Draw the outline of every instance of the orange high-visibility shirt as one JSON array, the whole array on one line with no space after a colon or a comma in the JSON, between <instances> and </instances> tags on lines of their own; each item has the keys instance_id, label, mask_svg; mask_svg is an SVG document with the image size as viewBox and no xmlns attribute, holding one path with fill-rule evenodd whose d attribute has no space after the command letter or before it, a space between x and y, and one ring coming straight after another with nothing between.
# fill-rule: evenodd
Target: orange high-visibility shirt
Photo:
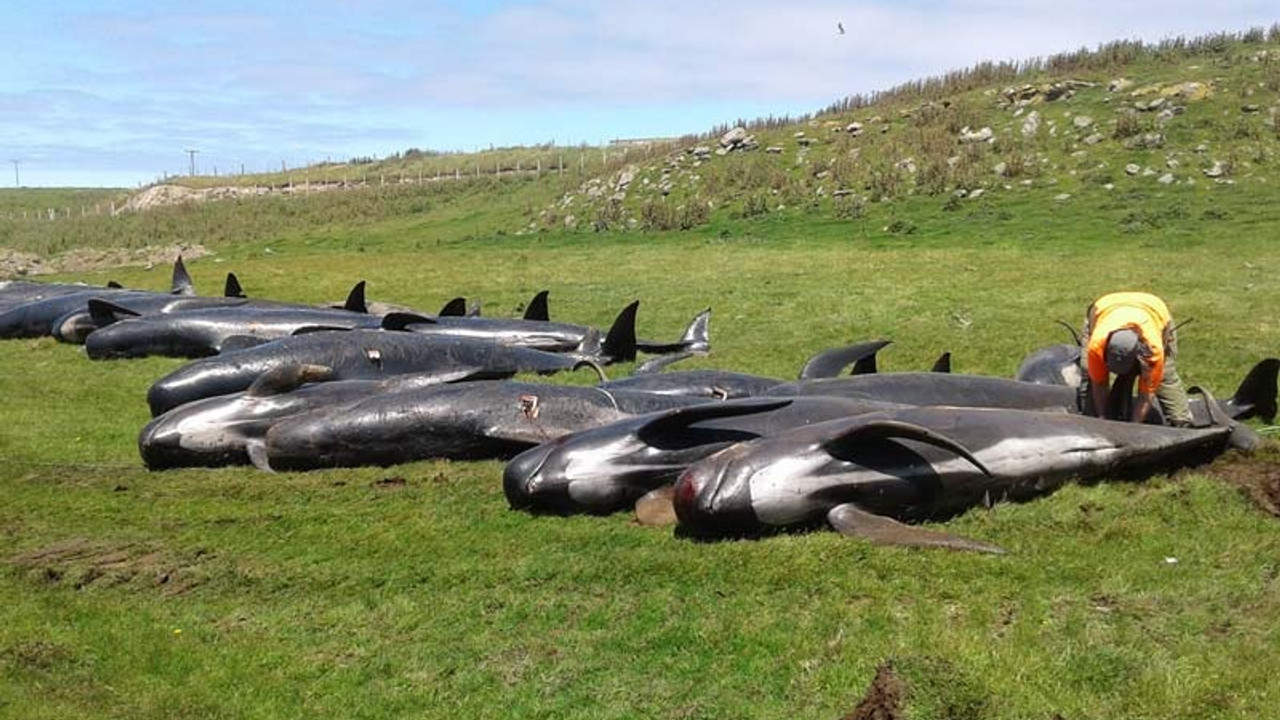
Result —
<instances>
[{"instance_id":1,"label":"orange high-visibility shirt","mask_svg":"<svg viewBox=\"0 0 1280 720\"><path fill-rule=\"evenodd\" d=\"M1125 328L1133 328L1140 336L1142 341L1151 352L1149 357L1139 357L1141 376L1139 380L1139 393L1153 394L1163 379L1165 355L1163 340L1164 331L1171 321L1171 315L1165 303L1157 296L1141 292L1119 292L1106 295L1094 302L1092 309L1091 335L1086 339L1088 372L1091 382L1104 383L1108 376L1105 355L1107 340L1112 332Z\"/></svg>"}]
</instances>

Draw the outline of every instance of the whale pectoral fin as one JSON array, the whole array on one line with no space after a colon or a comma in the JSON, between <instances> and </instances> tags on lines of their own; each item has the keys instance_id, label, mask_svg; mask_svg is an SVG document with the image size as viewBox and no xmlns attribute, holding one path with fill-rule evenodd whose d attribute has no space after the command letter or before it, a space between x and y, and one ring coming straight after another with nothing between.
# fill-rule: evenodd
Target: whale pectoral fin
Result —
<instances>
[{"instance_id":1,"label":"whale pectoral fin","mask_svg":"<svg viewBox=\"0 0 1280 720\"><path fill-rule=\"evenodd\" d=\"M674 497L674 485L666 485L649 492L638 500L635 506L635 514L637 522L642 526L655 527L675 525L677 519L675 514L673 501Z\"/></svg>"},{"instance_id":2,"label":"whale pectoral fin","mask_svg":"<svg viewBox=\"0 0 1280 720\"><path fill-rule=\"evenodd\" d=\"M296 364L292 363L274 368L265 372L256 379L245 392L246 397L266 397L291 392L305 383L326 381L332 379L334 375L333 369L327 366L312 364Z\"/></svg>"},{"instance_id":3,"label":"whale pectoral fin","mask_svg":"<svg viewBox=\"0 0 1280 720\"><path fill-rule=\"evenodd\" d=\"M258 346L266 342L266 340L257 336L247 335L233 335L227 337L220 342L215 348L219 354L224 353L232 352Z\"/></svg>"},{"instance_id":4,"label":"whale pectoral fin","mask_svg":"<svg viewBox=\"0 0 1280 720\"><path fill-rule=\"evenodd\" d=\"M253 466L258 469L265 472L272 473L276 472L270 466L266 448L264 440L252 440L247 443L246 447L249 459Z\"/></svg>"},{"instance_id":5,"label":"whale pectoral fin","mask_svg":"<svg viewBox=\"0 0 1280 720\"><path fill-rule=\"evenodd\" d=\"M1004 550L998 547L952 534L927 529L902 523L891 518L868 512L850 503L834 506L828 513L827 519L831 526L844 535L861 538L876 544L912 547L939 548L998 554L1005 554Z\"/></svg>"},{"instance_id":6,"label":"whale pectoral fin","mask_svg":"<svg viewBox=\"0 0 1280 720\"><path fill-rule=\"evenodd\" d=\"M822 445L832 455L838 457L852 448L857 448L860 443L871 438L889 439L894 438L908 439L932 445L952 452L968 461L985 475L990 476L991 472L983 463L961 444L929 428L917 424L893 420L884 420L875 419L853 425L841 433L826 440Z\"/></svg>"},{"instance_id":7,"label":"whale pectoral fin","mask_svg":"<svg viewBox=\"0 0 1280 720\"><path fill-rule=\"evenodd\" d=\"M406 331L410 325L420 324L422 325L431 324L436 324L437 320L431 317L415 313L403 312L391 312L383 316L380 326L382 330L397 331Z\"/></svg>"}]
</instances>

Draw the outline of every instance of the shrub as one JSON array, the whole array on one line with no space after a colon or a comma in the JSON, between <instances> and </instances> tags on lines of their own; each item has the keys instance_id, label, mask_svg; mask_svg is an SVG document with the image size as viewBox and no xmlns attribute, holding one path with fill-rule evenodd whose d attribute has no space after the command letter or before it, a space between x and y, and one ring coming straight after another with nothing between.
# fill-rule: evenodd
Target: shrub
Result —
<instances>
[{"instance_id":1,"label":"shrub","mask_svg":"<svg viewBox=\"0 0 1280 720\"><path fill-rule=\"evenodd\" d=\"M765 194L756 192L750 194L744 199L740 217L747 218L757 217L768 213L768 200Z\"/></svg>"},{"instance_id":2,"label":"shrub","mask_svg":"<svg viewBox=\"0 0 1280 720\"><path fill-rule=\"evenodd\" d=\"M833 210L834 214L837 218L849 220L862 219L866 213L866 202L862 197L852 194L847 195L838 196L833 199Z\"/></svg>"}]
</instances>

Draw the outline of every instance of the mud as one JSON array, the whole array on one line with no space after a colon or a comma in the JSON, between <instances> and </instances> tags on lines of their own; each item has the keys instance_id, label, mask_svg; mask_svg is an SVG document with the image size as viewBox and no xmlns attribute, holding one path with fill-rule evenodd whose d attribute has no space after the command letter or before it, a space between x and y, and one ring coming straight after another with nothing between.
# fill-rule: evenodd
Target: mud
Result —
<instances>
[{"instance_id":1,"label":"mud","mask_svg":"<svg viewBox=\"0 0 1280 720\"><path fill-rule=\"evenodd\" d=\"M207 578L202 566L212 556L200 549L184 557L159 549L136 543L115 543L78 538L70 538L48 546L20 553L9 558L8 563L27 572L27 577L34 582L52 585L66 585L79 589L125 585L151 586L166 595L184 595L205 582Z\"/></svg>"},{"instance_id":2,"label":"mud","mask_svg":"<svg viewBox=\"0 0 1280 720\"><path fill-rule=\"evenodd\" d=\"M1223 481L1236 488L1261 509L1274 517L1280 518L1280 444L1272 442L1251 455L1234 452L1226 454L1197 471Z\"/></svg>"},{"instance_id":3,"label":"mud","mask_svg":"<svg viewBox=\"0 0 1280 720\"><path fill-rule=\"evenodd\" d=\"M844 716L841 720L903 720L907 717L902 706L906 693L906 685L895 671L891 661L885 661L878 667L875 675L865 695L852 712Z\"/></svg>"}]
</instances>

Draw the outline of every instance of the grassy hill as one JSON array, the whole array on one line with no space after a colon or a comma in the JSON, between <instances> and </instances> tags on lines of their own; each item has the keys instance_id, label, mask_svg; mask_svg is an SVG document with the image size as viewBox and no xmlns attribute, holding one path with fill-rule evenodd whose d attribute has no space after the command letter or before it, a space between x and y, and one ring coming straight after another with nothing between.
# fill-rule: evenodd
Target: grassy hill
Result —
<instances>
[{"instance_id":1,"label":"grassy hill","mask_svg":"<svg viewBox=\"0 0 1280 720\"><path fill-rule=\"evenodd\" d=\"M135 436L147 418L145 389L177 360L90 363L78 349L44 340L0 342L0 717L270 717L839 718L851 712L882 663L891 662L910 718L1267 718L1279 704L1280 544L1275 518L1258 508L1275 479L1276 451L1150 482L1072 487L1034 502L971 511L944 527L1009 548L1001 558L871 547L825 531L745 542L695 543L615 517L531 517L506 509L497 462L424 464L271 476L240 468L146 473L137 458ZM1065 338L1055 319L1077 322L1090 299L1120 287L1144 287L1167 297L1179 319L1196 319L1181 334L1180 372L1226 396L1252 363L1279 350L1275 180L1277 34L1263 32L1143 46L1128 43L1021 66L988 65L838 105L812 118L745 124L759 149L714 154L725 127L676 147L581 173L508 174L179 205L117 216L0 223L0 246L54 255L76 247L204 244L216 253L190 263L197 286L216 289L233 269L251 294L315 302L340 298L355 279L368 279L371 297L431 308L459 293L484 302L486 315L510 315L537 290L550 287L553 318L605 325L625 302L640 297L640 334L673 338L694 313L711 304L713 356L688 364L792 377L808 353L853 340L892 337L882 369L921 369L950 349L957 370L1009 376L1027 351ZM163 287L163 268L127 267L73 275L78 279ZM1158 97L1182 109L1163 124L1149 104ZM961 142L963 127L992 129L993 141ZM1159 147L1128 147L1151 132L1164 135ZM1040 114L1038 133L1021 132L1032 111ZM633 164L636 173L622 191L617 175ZM444 155L389 162L472 160ZM663 168L673 189L660 200Z\"/></svg>"}]
</instances>

